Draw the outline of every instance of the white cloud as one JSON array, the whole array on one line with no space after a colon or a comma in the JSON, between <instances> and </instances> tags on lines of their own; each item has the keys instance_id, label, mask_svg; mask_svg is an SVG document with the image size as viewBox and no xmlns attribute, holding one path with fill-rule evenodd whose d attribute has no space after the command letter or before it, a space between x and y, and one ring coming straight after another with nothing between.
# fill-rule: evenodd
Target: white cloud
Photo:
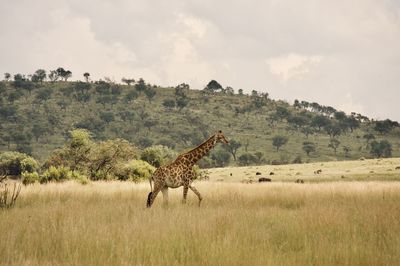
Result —
<instances>
[{"instance_id":1,"label":"white cloud","mask_svg":"<svg viewBox=\"0 0 400 266\"><path fill-rule=\"evenodd\" d=\"M301 78L311 71L311 69L321 62L323 56L310 56L302 55L294 53L289 54L284 56L274 57L266 60L267 63L272 74L277 76L284 81L294 78Z\"/></svg>"}]
</instances>

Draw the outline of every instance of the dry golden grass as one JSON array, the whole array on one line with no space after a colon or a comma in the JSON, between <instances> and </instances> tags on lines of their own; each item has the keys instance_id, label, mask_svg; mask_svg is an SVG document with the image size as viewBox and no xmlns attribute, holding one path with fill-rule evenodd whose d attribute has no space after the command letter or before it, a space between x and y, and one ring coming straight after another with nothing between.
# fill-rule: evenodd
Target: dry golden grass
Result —
<instances>
[{"instance_id":1,"label":"dry golden grass","mask_svg":"<svg viewBox=\"0 0 400 266\"><path fill-rule=\"evenodd\" d=\"M193 193L189 193L188 205L180 205L182 189L170 190L170 206L162 208L162 194L158 197L152 209L145 209L145 202L149 187L148 183L140 184L112 182L108 183L99 182L84 186L74 183L35 185L24 188L15 208L0 212L0 264L5 265L397 265L400 261L400 182L330 182L307 184L297 184L285 182L249 185L236 183L200 182L196 185L205 198L201 207L197 207L197 199Z\"/></svg>"}]
</instances>

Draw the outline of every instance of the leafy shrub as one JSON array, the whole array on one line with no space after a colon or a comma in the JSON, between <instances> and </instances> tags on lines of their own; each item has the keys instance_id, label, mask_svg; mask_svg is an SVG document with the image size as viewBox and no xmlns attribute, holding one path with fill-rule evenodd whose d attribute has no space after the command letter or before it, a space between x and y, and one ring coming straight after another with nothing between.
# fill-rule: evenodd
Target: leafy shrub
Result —
<instances>
[{"instance_id":1,"label":"leafy shrub","mask_svg":"<svg viewBox=\"0 0 400 266\"><path fill-rule=\"evenodd\" d=\"M43 174L40 179L40 183L55 182L60 182L68 180L71 176L71 172L69 168L67 167L62 166L58 167L50 166L50 168L46 170Z\"/></svg>"},{"instance_id":2,"label":"leafy shrub","mask_svg":"<svg viewBox=\"0 0 400 266\"><path fill-rule=\"evenodd\" d=\"M40 177L38 173L36 172L31 172L33 173L27 172L23 172L22 175L22 183L25 185L33 184L40 181Z\"/></svg>"},{"instance_id":3,"label":"leafy shrub","mask_svg":"<svg viewBox=\"0 0 400 266\"><path fill-rule=\"evenodd\" d=\"M119 170L116 174L117 178L120 180L130 180L137 181L150 178L153 173L154 173L155 169L155 167L154 167L148 163L142 160L131 160L131 161L119 168Z\"/></svg>"},{"instance_id":4,"label":"leafy shrub","mask_svg":"<svg viewBox=\"0 0 400 266\"><path fill-rule=\"evenodd\" d=\"M16 176L20 176L23 172L33 172L38 168L38 164L36 160L29 156L25 154L17 152L2 152L4 153L0 153L0 174L4 174Z\"/></svg>"},{"instance_id":5,"label":"leafy shrub","mask_svg":"<svg viewBox=\"0 0 400 266\"><path fill-rule=\"evenodd\" d=\"M87 176L83 175L76 171L69 171L69 175L68 173L69 179L74 180L78 182L83 185L85 185L89 183L89 180Z\"/></svg>"},{"instance_id":6,"label":"leafy shrub","mask_svg":"<svg viewBox=\"0 0 400 266\"><path fill-rule=\"evenodd\" d=\"M162 165L172 162L172 160L177 156L176 152L169 148L165 146L159 145L155 145L144 149L141 155L140 159L147 162L156 168L161 166Z\"/></svg>"}]
</instances>

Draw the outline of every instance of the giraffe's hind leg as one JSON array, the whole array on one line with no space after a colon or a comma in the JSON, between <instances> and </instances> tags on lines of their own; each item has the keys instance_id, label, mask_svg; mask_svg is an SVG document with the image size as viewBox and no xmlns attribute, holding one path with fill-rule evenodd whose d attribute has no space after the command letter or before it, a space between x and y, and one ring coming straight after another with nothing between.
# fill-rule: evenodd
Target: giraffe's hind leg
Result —
<instances>
[{"instance_id":1,"label":"giraffe's hind leg","mask_svg":"<svg viewBox=\"0 0 400 266\"><path fill-rule=\"evenodd\" d=\"M194 187L189 185L189 187L197 196L199 200L199 206L200 206L202 199L203 199L199 191Z\"/></svg>"},{"instance_id":2,"label":"giraffe's hind leg","mask_svg":"<svg viewBox=\"0 0 400 266\"><path fill-rule=\"evenodd\" d=\"M163 202L164 206L167 206L168 204L168 187L166 186L164 187L163 187L161 191L163 195Z\"/></svg>"},{"instance_id":3,"label":"giraffe's hind leg","mask_svg":"<svg viewBox=\"0 0 400 266\"><path fill-rule=\"evenodd\" d=\"M185 185L183 187L183 195L182 204L185 204L186 202L186 201L188 190L189 187Z\"/></svg>"}]
</instances>

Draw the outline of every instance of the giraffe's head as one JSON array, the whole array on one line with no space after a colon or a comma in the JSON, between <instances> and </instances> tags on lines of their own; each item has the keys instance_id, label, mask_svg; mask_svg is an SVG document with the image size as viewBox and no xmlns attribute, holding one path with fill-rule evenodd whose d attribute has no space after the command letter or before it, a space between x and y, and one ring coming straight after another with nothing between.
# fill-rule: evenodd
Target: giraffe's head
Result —
<instances>
[{"instance_id":1,"label":"giraffe's head","mask_svg":"<svg viewBox=\"0 0 400 266\"><path fill-rule=\"evenodd\" d=\"M215 135L216 142L221 142L225 144L228 144L229 142L225 137L221 130L219 130Z\"/></svg>"}]
</instances>

